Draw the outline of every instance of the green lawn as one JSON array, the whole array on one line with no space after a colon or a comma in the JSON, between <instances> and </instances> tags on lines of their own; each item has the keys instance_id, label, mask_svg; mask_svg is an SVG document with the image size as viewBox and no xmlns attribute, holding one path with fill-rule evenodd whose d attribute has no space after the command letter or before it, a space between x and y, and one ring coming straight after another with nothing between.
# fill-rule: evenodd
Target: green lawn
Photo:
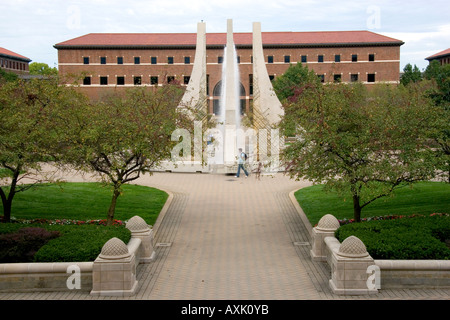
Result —
<instances>
[{"instance_id":1,"label":"green lawn","mask_svg":"<svg viewBox=\"0 0 450 320\"><path fill-rule=\"evenodd\" d=\"M443 213L450 213L450 184L442 182L421 182L413 185L413 188L407 187L401 188L395 191L393 197L387 197L378 199L363 209L361 218L390 215L405 215L420 214ZM352 199L350 195L347 197L340 197L337 193L327 192L323 191L323 186L317 185L298 190L295 194L296 198L312 225L316 225L323 215L328 214L332 214L338 219L353 219L353 214Z\"/></svg>"},{"instance_id":2,"label":"green lawn","mask_svg":"<svg viewBox=\"0 0 450 320\"><path fill-rule=\"evenodd\" d=\"M61 185L46 184L17 194L14 198L12 212L11 216L17 219L56 219L89 220L106 219L107 212L111 201L112 193L111 188L98 183L65 183ZM157 217L168 197L167 193L160 190L148 187L135 185L123 185L123 193L118 197L115 218L118 220L127 220L136 215L141 216L149 225L154 225ZM0 205L0 215L3 215L3 209Z\"/></svg>"}]
</instances>

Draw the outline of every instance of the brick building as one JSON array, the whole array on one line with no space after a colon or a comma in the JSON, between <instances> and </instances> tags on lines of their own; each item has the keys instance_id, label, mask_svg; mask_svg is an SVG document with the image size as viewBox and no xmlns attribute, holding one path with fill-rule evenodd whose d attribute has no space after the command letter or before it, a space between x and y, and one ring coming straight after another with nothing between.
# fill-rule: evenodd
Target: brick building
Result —
<instances>
[{"instance_id":1,"label":"brick building","mask_svg":"<svg viewBox=\"0 0 450 320\"><path fill-rule=\"evenodd\" d=\"M58 51L58 62L60 75L85 74L81 89L94 99L100 97L109 90L137 85L154 86L176 79L183 84L187 84L191 73L195 56L196 33L181 33L99 34L93 33L59 43L54 46ZM279 76L293 63L301 62L313 70L324 82L335 81L349 82L360 81L369 85L376 82L398 83L400 68L400 48L402 41L367 31L337 31L333 32L262 32L262 40L268 74L272 78ZM209 99L209 111L213 112L219 96L226 33L206 33L207 57L207 92ZM245 109L250 108L253 93L252 82L252 33L234 33L234 41L238 57L241 86L241 100Z\"/></svg>"},{"instance_id":2,"label":"brick building","mask_svg":"<svg viewBox=\"0 0 450 320\"><path fill-rule=\"evenodd\" d=\"M430 63L434 60L435 60L439 61L441 65L448 64L450 64L450 48L447 49L426 58Z\"/></svg>"},{"instance_id":3,"label":"brick building","mask_svg":"<svg viewBox=\"0 0 450 320\"><path fill-rule=\"evenodd\" d=\"M0 47L0 69L1 69L7 72L12 72L18 74L25 74L29 73L29 65L30 59L26 57L16 53L4 48Z\"/></svg>"}]
</instances>

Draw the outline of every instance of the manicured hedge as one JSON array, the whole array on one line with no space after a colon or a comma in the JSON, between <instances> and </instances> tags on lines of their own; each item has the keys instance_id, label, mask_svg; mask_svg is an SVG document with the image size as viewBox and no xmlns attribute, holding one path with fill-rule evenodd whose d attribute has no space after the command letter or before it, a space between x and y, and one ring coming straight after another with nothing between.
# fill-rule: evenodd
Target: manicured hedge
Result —
<instances>
[{"instance_id":1,"label":"manicured hedge","mask_svg":"<svg viewBox=\"0 0 450 320\"><path fill-rule=\"evenodd\" d=\"M425 259L446 260L450 259L450 248L446 245L445 240L450 240L450 215L437 215L407 217L391 220L379 220L354 223L343 225L336 231L336 238L341 242L349 236L353 235L359 238L366 246L368 253L375 259L401 259L414 260Z\"/></svg>"},{"instance_id":2,"label":"manicured hedge","mask_svg":"<svg viewBox=\"0 0 450 320\"><path fill-rule=\"evenodd\" d=\"M44 228L36 227L24 227L13 232L0 234L0 263L32 262L35 255L38 250L49 241L60 236L59 231L51 231Z\"/></svg>"},{"instance_id":3,"label":"manicured hedge","mask_svg":"<svg viewBox=\"0 0 450 320\"><path fill-rule=\"evenodd\" d=\"M34 229L33 234L37 234L39 238L44 238L42 229L47 230L47 233L54 234L57 232L59 236L46 242L40 241L41 246L37 249L31 248L37 252L31 258L28 256L19 256L24 252L30 252L31 249L22 249L18 250L17 246L22 246L31 247L31 243L23 241L15 247L13 243L0 239L0 259L3 252L9 252L10 257L8 261L0 261L1 263L10 262L74 262L93 261L99 255L104 244L111 238L116 237L127 243L131 236L131 232L122 225L117 225L109 226L89 224L83 225L56 225L38 224L26 225L18 223L8 224L4 224L0 223L0 237L17 237L17 234L23 233L25 227L29 232ZM16 252L15 256L10 252ZM4 257L9 254L3 254Z\"/></svg>"}]
</instances>

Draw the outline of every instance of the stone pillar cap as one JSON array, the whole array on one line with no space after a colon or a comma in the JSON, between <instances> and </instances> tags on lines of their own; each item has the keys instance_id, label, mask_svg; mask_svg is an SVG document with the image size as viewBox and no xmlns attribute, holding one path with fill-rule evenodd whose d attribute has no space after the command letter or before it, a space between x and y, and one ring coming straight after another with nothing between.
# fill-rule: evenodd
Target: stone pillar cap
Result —
<instances>
[{"instance_id":1,"label":"stone pillar cap","mask_svg":"<svg viewBox=\"0 0 450 320\"><path fill-rule=\"evenodd\" d=\"M102 248L99 258L105 259L108 260L114 260L127 258L131 256L128 249L127 245L121 240L115 237L107 241Z\"/></svg>"},{"instance_id":2,"label":"stone pillar cap","mask_svg":"<svg viewBox=\"0 0 450 320\"><path fill-rule=\"evenodd\" d=\"M340 226L340 224L336 217L330 214L326 214L320 219L316 228L317 229L321 231L333 231L337 230Z\"/></svg>"},{"instance_id":3,"label":"stone pillar cap","mask_svg":"<svg viewBox=\"0 0 450 320\"><path fill-rule=\"evenodd\" d=\"M358 238L354 236L350 236L344 240L341 244L337 253L339 256L351 258L357 258L368 257L369 255L363 242Z\"/></svg>"},{"instance_id":4,"label":"stone pillar cap","mask_svg":"<svg viewBox=\"0 0 450 320\"><path fill-rule=\"evenodd\" d=\"M145 232L150 230L149 226L148 225L143 218L142 218L138 216L133 216L135 217L130 218L126 224L126 228L130 230L132 232Z\"/></svg>"}]
</instances>

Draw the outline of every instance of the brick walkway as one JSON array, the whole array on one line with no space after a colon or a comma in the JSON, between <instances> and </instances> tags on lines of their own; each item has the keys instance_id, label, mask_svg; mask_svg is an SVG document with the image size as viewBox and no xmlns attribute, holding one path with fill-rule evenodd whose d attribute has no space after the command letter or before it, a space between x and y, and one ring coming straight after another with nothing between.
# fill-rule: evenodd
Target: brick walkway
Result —
<instances>
[{"instance_id":1,"label":"brick walkway","mask_svg":"<svg viewBox=\"0 0 450 320\"><path fill-rule=\"evenodd\" d=\"M405 300L414 299L449 300L450 290L381 290L377 295L351 297L334 295L329 288L330 271L325 263L313 262L310 257L309 232L289 196L290 191L309 185L305 182L294 181L279 173L275 177L263 176L259 182L253 176L237 178L225 175L166 173L157 173L140 179L139 184L157 187L170 192L172 196L168 210L161 216L154 228L157 257L153 263L140 265L138 269L139 288L135 296L119 299L146 300L323 300L346 299ZM0 293L0 300L14 299L91 300L118 299L114 298L90 296L88 292L71 291L63 293Z\"/></svg>"}]
</instances>

